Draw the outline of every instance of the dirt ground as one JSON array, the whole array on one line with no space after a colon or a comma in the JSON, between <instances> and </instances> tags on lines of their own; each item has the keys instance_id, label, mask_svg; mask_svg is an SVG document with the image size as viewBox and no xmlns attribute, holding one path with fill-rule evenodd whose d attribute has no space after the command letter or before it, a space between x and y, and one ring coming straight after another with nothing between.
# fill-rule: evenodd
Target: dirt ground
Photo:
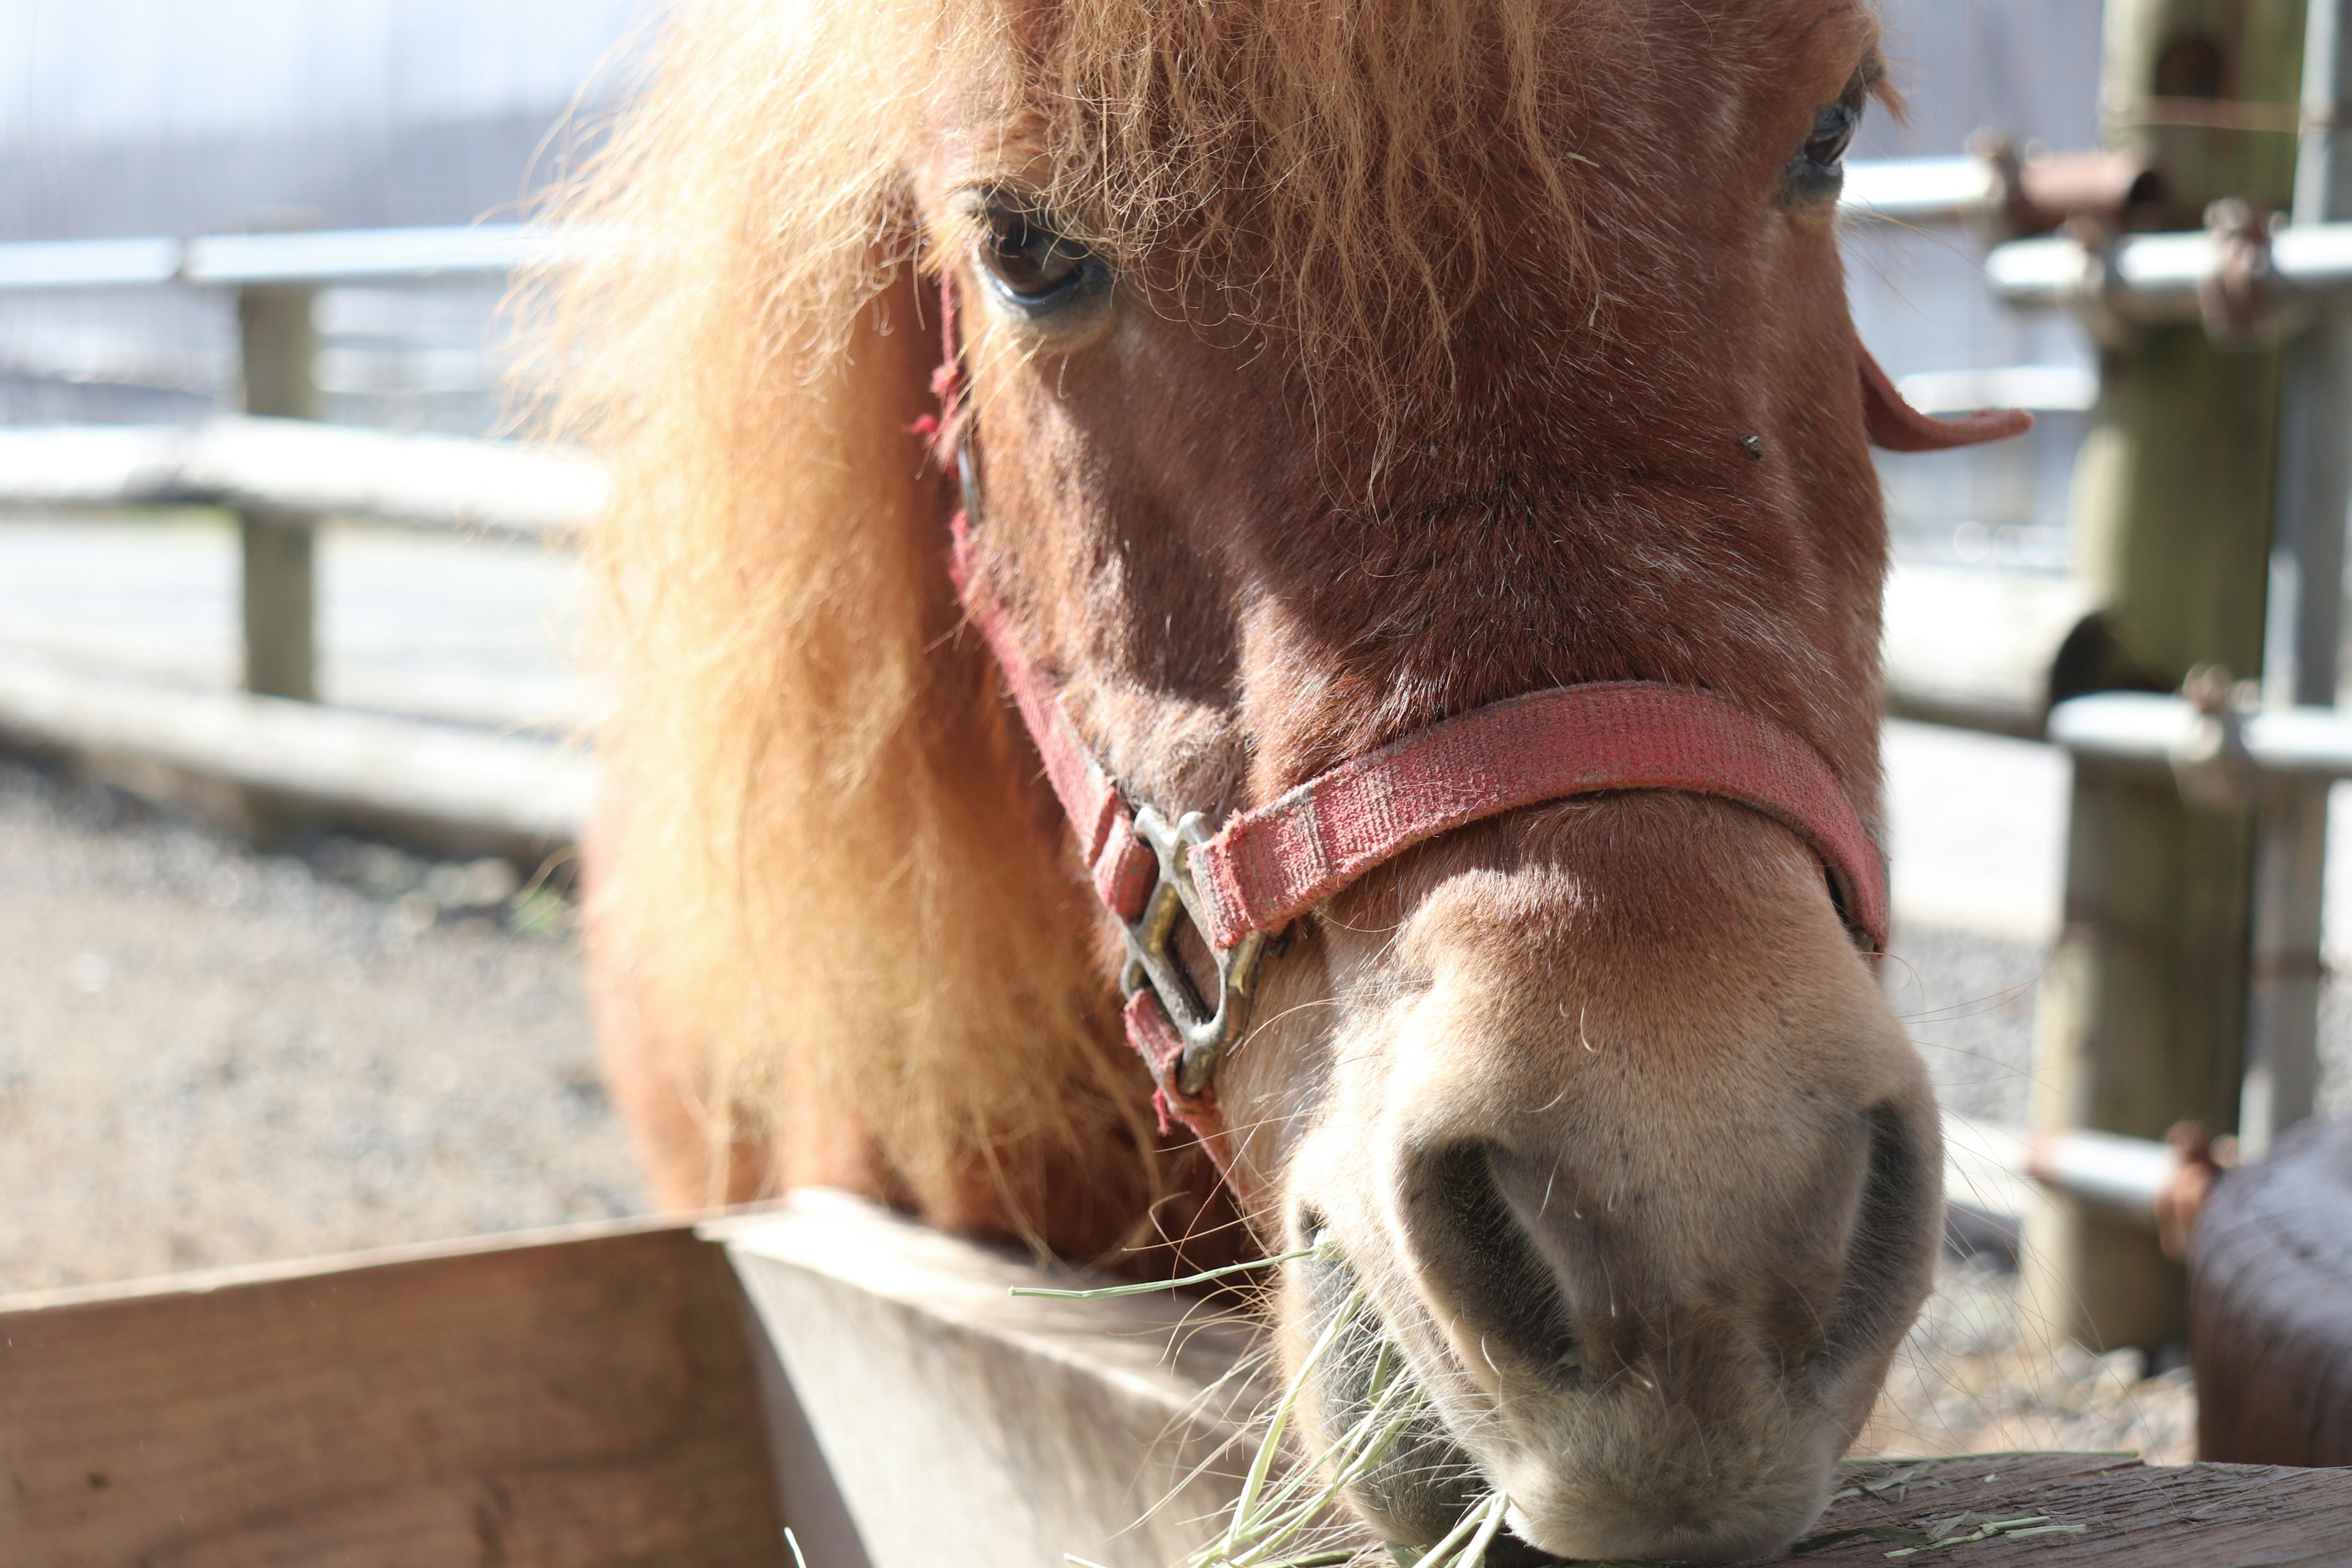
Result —
<instances>
[{"instance_id":1,"label":"dirt ground","mask_svg":"<svg viewBox=\"0 0 2352 1568\"><path fill-rule=\"evenodd\" d=\"M2183 1464L2195 1458L2196 1402L2190 1370L2183 1363L2152 1368L2143 1352L2126 1348L2102 1356L2054 1340L2019 1303L2016 1274L1979 1261L1948 1259L1941 1268L1937 1290L1900 1353L1876 1410L1853 1451L1859 1457L2000 1453L2018 1450L2137 1451L2150 1464Z\"/></svg>"},{"instance_id":2,"label":"dirt ground","mask_svg":"<svg viewBox=\"0 0 2352 1568\"><path fill-rule=\"evenodd\" d=\"M204 830L151 815L111 792L0 760L0 1293L637 1213L647 1201L597 1077L568 910L543 893L521 900L501 865L434 867L379 847L327 841L303 858L256 856Z\"/></svg>"},{"instance_id":3,"label":"dirt ground","mask_svg":"<svg viewBox=\"0 0 2352 1568\"><path fill-rule=\"evenodd\" d=\"M519 889L502 863L432 864L376 845L330 839L291 855L266 855L54 772L0 758L0 1293L641 1213L647 1200L597 1076L570 910L552 894ZM2053 1346L2018 1310L2013 1274L1955 1259L1905 1352L1860 1452L1909 1454L2131 1447L2175 1463L2191 1456L2195 1401L2185 1368L2151 1376L2135 1351L2102 1358ZM2038 955L2003 944L1915 939L1906 1010L1953 1100L1994 1115L2022 1100L2024 1030L2018 995L2038 969Z\"/></svg>"}]
</instances>

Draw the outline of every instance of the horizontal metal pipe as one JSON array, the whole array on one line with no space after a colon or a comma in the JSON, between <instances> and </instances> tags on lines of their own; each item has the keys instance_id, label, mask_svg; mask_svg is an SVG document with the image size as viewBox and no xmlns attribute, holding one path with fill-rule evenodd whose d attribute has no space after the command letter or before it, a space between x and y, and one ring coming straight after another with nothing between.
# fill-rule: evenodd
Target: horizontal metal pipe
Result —
<instances>
[{"instance_id":1,"label":"horizontal metal pipe","mask_svg":"<svg viewBox=\"0 0 2352 1568\"><path fill-rule=\"evenodd\" d=\"M2053 708L2048 723L2048 737L2078 756L2154 766L2176 765L2184 760L2207 762L2204 730L2209 717L2186 699L2152 693L2110 692L2072 699ZM2352 778L2352 717L2332 708L2295 707L2257 710L2236 719L2233 752L2242 751L2243 764L2261 773L2315 779Z\"/></svg>"},{"instance_id":2,"label":"horizontal metal pipe","mask_svg":"<svg viewBox=\"0 0 2352 1568\"><path fill-rule=\"evenodd\" d=\"M306 231L207 236L184 240L164 237L0 244L0 290L43 290L151 286L175 281L202 286L354 283L501 277L520 266L562 264L595 240L527 226L511 225ZM1966 157L1858 162L1849 164L1840 214L1851 223L1922 225L1969 222L2003 199L2000 174L1987 159Z\"/></svg>"},{"instance_id":3,"label":"horizontal metal pipe","mask_svg":"<svg viewBox=\"0 0 2352 1568\"><path fill-rule=\"evenodd\" d=\"M1847 164L1839 216L1848 223L1917 225L1955 224L1973 220L2002 198L2002 186L1997 169L1990 161L1971 156L1944 158L1853 162Z\"/></svg>"},{"instance_id":4,"label":"horizontal metal pipe","mask_svg":"<svg viewBox=\"0 0 2352 1568\"><path fill-rule=\"evenodd\" d=\"M2002 1219L2021 1218L2039 1188L2096 1204L2153 1226L2158 1197L2173 1184L2180 1166L2180 1154L2168 1143L2082 1130L2039 1134L1948 1110L1944 1116L1947 1200L1949 1204Z\"/></svg>"},{"instance_id":5,"label":"horizontal metal pipe","mask_svg":"<svg viewBox=\"0 0 2352 1568\"><path fill-rule=\"evenodd\" d=\"M2069 309L2100 305L2135 321L2193 321L2200 316L2200 289L2219 278L2225 248L2213 234L2200 231L2131 237L2104 253L2063 237L2020 240L1998 247L1986 258L1986 273L1995 293L2005 304L2021 309ZM2352 289L2352 223L2289 226L2272 238L2268 287L2285 299L2316 299Z\"/></svg>"},{"instance_id":6,"label":"horizontal metal pipe","mask_svg":"<svg viewBox=\"0 0 2352 1568\"><path fill-rule=\"evenodd\" d=\"M2082 1130L2035 1138L2031 1144L2027 1174L2053 1191L2129 1213L2153 1222L2158 1200L2179 1170L2179 1154L2166 1143Z\"/></svg>"}]
</instances>

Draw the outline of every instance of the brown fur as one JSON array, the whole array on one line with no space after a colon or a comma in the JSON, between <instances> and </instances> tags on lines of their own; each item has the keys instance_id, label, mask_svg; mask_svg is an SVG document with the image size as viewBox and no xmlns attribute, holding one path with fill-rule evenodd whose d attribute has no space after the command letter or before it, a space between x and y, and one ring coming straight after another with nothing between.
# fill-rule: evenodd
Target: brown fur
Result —
<instances>
[{"instance_id":1,"label":"brown fur","mask_svg":"<svg viewBox=\"0 0 2352 1568\"><path fill-rule=\"evenodd\" d=\"M938 1223L1091 1253L1138 1229L1156 1197L1187 1194L1162 1228L1200 1224L1202 1168L1160 1147L1113 1019L1112 935L944 576L950 489L911 434L937 355L926 268L959 278L985 491L982 562L1104 761L1139 799L1218 815L1448 714L1552 684L1639 678L1711 689L1811 740L1867 820L1876 816L1877 597L1885 553L1829 210L1785 197L1780 174L1813 119L1874 57L1870 14L1843 0L1067 0L698 1L680 10L649 102L570 210L624 241L555 300L573 420L615 463L616 503L596 546L618 676L594 919L617 1078L671 1196L834 1180L903 1202ZM1298 924L1223 1089L1268 1237L1328 1226L1465 1451L1518 1502L1516 1528L1558 1551L1708 1557L1783 1542L1807 1518L1921 1289L1932 1237L1934 1119L1923 1079L1796 840L1754 813L1633 796L1526 814L1422 847ZM1644 1221L1586 1235L1557 1261L1604 1384L1569 1391L1496 1370L1424 1201L1426 1153L1467 1148L1634 1198ZM975 193L1013 188L1117 266L1117 290L1049 324L993 306L971 260ZM1865 1235L1871 1119L1898 1121L1920 1166L1890 1237ZM1394 1539L1429 1539L1418 1505L1369 1492L1356 1502ZM1622 1324L1597 1268L1641 1286ZM1546 1247L1567 1220L1520 1219Z\"/></svg>"}]
</instances>

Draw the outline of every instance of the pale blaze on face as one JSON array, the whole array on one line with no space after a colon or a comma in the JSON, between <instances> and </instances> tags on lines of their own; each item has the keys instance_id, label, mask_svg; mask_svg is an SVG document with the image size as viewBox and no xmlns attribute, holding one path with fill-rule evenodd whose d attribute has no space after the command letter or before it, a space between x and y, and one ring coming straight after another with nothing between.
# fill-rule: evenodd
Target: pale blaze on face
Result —
<instances>
[{"instance_id":1,"label":"pale blaze on face","mask_svg":"<svg viewBox=\"0 0 2352 1568\"><path fill-rule=\"evenodd\" d=\"M982 557L1035 659L1059 678L1079 724L1137 799L1221 816L1412 729L1506 696L1584 679L1652 679L1708 688L1804 733L1874 819L1877 599L1885 547L1832 234L1836 158L1877 67L1867 13L1830 0L1630 1L1578 47L1627 51L1579 65L1587 90L1563 110L1598 301L1549 255L1516 255L1508 202L1490 213L1493 258L1461 311L1444 405L1417 411L1370 505L1346 485L1367 459L1346 387L1309 396L1280 332L1255 333L1106 266L1024 193L1042 158L1034 117L989 111L1002 84L944 92L916 191L959 289L979 429ZM1340 1301L1363 1291L1368 1326L1310 1380L1307 1426L1327 1438L1350 1423L1374 1337L1393 1344L1431 1403L1417 1438L1351 1495L1382 1538L1425 1546L1498 1487L1521 1539L1562 1555L1727 1560L1782 1546L1811 1521L1926 1289L1941 1214L1937 1128L1927 1080L1803 845L1747 809L1685 796L1634 794L1520 812L1415 849L1299 923L1266 967L1250 1035L1220 1079L1270 1241L1323 1241L1331 1260L1292 1266L1280 1307L1286 1354L1299 1356Z\"/></svg>"}]
</instances>

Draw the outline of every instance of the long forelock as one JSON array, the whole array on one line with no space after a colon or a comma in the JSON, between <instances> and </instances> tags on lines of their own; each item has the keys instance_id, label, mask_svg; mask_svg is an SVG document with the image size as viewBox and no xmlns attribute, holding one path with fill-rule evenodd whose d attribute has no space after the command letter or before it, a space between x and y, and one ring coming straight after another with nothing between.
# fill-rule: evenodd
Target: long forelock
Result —
<instances>
[{"instance_id":1,"label":"long forelock","mask_svg":"<svg viewBox=\"0 0 2352 1568\"><path fill-rule=\"evenodd\" d=\"M973 0L961 26L973 38L1008 39L1025 22L1035 32L1014 73L1046 128L1047 200L1118 258L1172 279L1177 297L1273 334L1300 364L1308 391L1337 382L1376 418L1390 422L1437 389L1451 369L1453 329L1493 258L1498 189L1510 188L1509 241L1541 247L1572 279L1582 248L1555 106L1565 92L1563 30L1605 28L1616 7L1608 0L1563 6L1553 0L1245 0L1222 5L1166 5L1163 0L1077 0L1042 16L1020 0Z\"/></svg>"}]
</instances>

